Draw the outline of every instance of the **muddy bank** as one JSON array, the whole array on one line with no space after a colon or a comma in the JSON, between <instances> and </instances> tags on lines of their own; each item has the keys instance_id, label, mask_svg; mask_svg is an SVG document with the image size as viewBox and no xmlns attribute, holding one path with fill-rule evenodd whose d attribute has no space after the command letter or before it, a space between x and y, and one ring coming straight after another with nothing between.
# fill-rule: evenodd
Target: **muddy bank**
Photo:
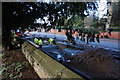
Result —
<instances>
[{"instance_id":1,"label":"muddy bank","mask_svg":"<svg viewBox=\"0 0 120 80\"><path fill-rule=\"evenodd\" d=\"M113 54L109 54L109 51L106 50L102 48L98 48L100 49L91 50L93 51L86 51L83 53L78 54L73 56L70 56L65 59L70 60L70 62L65 64L69 65L67 66L72 66L77 69L84 72L86 74L92 77L93 78L120 78L120 72L119 74L120 70L120 61L115 59L112 55Z\"/></svg>"}]
</instances>

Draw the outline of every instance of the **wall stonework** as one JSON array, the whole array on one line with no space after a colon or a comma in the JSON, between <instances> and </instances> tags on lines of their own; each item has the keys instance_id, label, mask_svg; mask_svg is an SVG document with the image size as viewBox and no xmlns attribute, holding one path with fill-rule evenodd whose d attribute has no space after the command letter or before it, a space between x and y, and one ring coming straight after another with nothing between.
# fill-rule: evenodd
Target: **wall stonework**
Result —
<instances>
[{"instance_id":1,"label":"wall stonework","mask_svg":"<svg viewBox=\"0 0 120 80\"><path fill-rule=\"evenodd\" d=\"M85 79L83 78L66 67L55 60L49 56L38 49L36 48L28 42L24 42L22 46L22 50L25 56L29 62L33 67L34 69L41 79L44 78L42 79L47 78L70 78L68 79L76 78Z\"/></svg>"}]
</instances>

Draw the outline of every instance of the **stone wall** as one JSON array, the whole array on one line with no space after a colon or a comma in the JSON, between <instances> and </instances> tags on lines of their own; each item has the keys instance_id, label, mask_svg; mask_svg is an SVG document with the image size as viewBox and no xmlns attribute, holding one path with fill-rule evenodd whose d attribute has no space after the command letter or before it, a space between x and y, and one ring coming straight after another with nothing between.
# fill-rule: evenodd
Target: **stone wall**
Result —
<instances>
[{"instance_id":1,"label":"stone wall","mask_svg":"<svg viewBox=\"0 0 120 80\"><path fill-rule=\"evenodd\" d=\"M80 78L80 80L83 79L83 78L69 69L52 58L48 56L48 55L44 53L39 49L35 47L28 42L24 42L22 46L22 50L25 56L28 60L31 65L32 65L34 69L41 79L48 78L70 78L68 79L78 78L76 79Z\"/></svg>"}]
</instances>

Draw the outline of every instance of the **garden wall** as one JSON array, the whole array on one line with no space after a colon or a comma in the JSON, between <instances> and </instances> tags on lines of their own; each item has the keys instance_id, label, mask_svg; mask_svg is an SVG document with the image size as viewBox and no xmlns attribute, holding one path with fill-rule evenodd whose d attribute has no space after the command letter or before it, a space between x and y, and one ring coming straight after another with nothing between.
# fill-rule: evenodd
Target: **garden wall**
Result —
<instances>
[{"instance_id":1,"label":"garden wall","mask_svg":"<svg viewBox=\"0 0 120 80\"><path fill-rule=\"evenodd\" d=\"M25 56L28 60L30 64L31 64L36 72L39 76L39 77L43 79L46 78L67 78L71 79L75 78L79 79L78 78L84 79L83 78L69 69L52 58L48 56L48 55L44 53L39 49L32 45L28 42L24 42L22 46L22 50Z\"/></svg>"}]
</instances>

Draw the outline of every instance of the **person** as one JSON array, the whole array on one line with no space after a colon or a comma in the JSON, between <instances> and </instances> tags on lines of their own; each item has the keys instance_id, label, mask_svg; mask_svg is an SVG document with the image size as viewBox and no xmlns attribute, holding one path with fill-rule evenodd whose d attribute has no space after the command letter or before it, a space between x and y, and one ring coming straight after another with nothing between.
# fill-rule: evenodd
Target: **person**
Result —
<instances>
[{"instance_id":1,"label":"person","mask_svg":"<svg viewBox=\"0 0 120 80\"><path fill-rule=\"evenodd\" d=\"M36 38L34 38L34 43L36 43Z\"/></svg>"},{"instance_id":2,"label":"person","mask_svg":"<svg viewBox=\"0 0 120 80\"><path fill-rule=\"evenodd\" d=\"M50 45L54 44L53 43L53 39L51 38L49 38Z\"/></svg>"},{"instance_id":3,"label":"person","mask_svg":"<svg viewBox=\"0 0 120 80\"><path fill-rule=\"evenodd\" d=\"M34 38L34 43L38 44L38 39L36 38Z\"/></svg>"},{"instance_id":4,"label":"person","mask_svg":"<svg viewBox=\"0 0 120 80\"><path fill-rule=\"evenodd\" d=\"M41 49L42 47L42 43L43 45L41 38L38 43L40 47Z\"/></svg>"}]
</instances>

